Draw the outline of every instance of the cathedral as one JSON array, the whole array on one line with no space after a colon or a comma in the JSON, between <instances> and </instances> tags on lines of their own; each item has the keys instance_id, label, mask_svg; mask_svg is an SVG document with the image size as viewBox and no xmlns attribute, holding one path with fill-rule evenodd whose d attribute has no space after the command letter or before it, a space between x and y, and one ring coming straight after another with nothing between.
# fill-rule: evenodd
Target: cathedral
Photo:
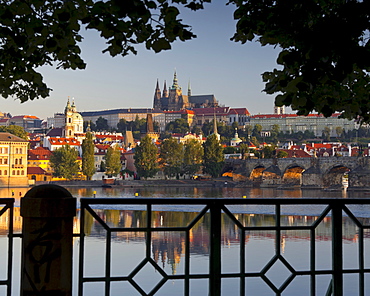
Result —
<instances>
[{"instance_id":1,"label":"cathedral","mask_svg":"<svg viewBox=\"0 0 370 296\"><path fill-rule=\"evenodd\" d=\"M182 88L178 84L177 75L175 71L172 85L167 91L166 80L164 83L164 87L162 93L159 87L159 83L157 79L157 82L154 96L153 105L153 109L157 110L170 111L177 111L185 109L217 107L218 103L214 95L191 95L190 83L189 83L187 95L182 93Z\"/></svg>"}]
</instances>

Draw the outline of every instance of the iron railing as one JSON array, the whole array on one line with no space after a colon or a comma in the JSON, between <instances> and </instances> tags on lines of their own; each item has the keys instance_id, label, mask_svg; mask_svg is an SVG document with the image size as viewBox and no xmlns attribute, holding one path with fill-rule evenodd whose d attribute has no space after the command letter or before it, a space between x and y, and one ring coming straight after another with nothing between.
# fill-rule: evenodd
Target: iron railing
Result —
<instances>
[{"instance_id":1,"label":"iron railing","mask_svg":"<svg viewBox=\"0 0 370 296\"><path fill-rule=\"evenodd\" d=\"M343 276L350 274L358 275L359 296L365 296L365 276L370 274L370 268L365 268L365 246L364 233L370 229L370 225L364 224L350 209L351 205L369 205L370 201L362 199L246 199L183 199L127 198L123 199L111 198L81 198L80 226L79 296L84 295L84 284L94 282L105 283L105 296L111 296L111 284L117 282L128 282L141 295L155 295L168 280L183 280L183 292L177 291L179 295L190 295L190 281L196 279L204 279L209 282L208 295L215 296L221 295L222 279L238 279L240 295L247 295L246 288L246 279L261 278L276 295L283 295L287 287L299 276L308 276L310 280L310 296L318 295L316 289L316 278L323 275L330 276L331 280L326 290L326 295L343 296ZM120 232L127 232L144 233L146 246L145 257L128 275L115 276L111 274L112 240L112 235ZM151 253L152 237L154 233L163 233L176 231L181 232L185 235L184 273L180 274L168 274L154 261ZM85 218L87 213L93 217L106 232L105 275L101 277L89 277L84 275L85 225ZM273 232L275 237L275 254L267 264L258 272L250 272L246 270L246 263L248 259L246 252L246 234L254 231ZM197 273L191 272L190 263L190 251L191 247L190 234L192 229L205 215L209 215L209 273ZM292 266L282 253L280 244L283 231L299 231L308 231L310 248L309 255L309 268L298 270ZM232 273L222 272L221 225L222 215L226 215L240 231L240 254L239 271ZM102 205L108 208L113 205L137 205L144 206L146 213L146 224L139 227L112 227L95 212ZM197 216L185 226L177 227L162 227L154 224L152 220L154 208L160 205L193 205L200 206ZM244 225L229 208L236 205L273 205L274 225L266 226L258 226ZM315 232L320 223L327 217L331 218L332 264L331 268L321 269L316 267L317 255ZM358 229L358 268L343 268L343 219L344 215L350 219ZM282 208L290 205L319 205L323 208L311 225L285 225L282 221ZM163 278L149 292L144 290L135 280L135 276L146 264L150 264ZM291 275L278 287L269 279L268 272L278 261Z\"/></svg>"},{"instance_id":2,"label":"iron railing","mask_svg":"<svg viewBox=\"0 0 370 296\"><path fill-rule=\"evenodd\" d=\"M0 206L2 206L0 213L0 217L4 215L8 215L7 224L8 229L7 230L7 249L8 247L6 259L7 268L6 279L0 279L0 286L6 286L6 295L11 296L12 288L12 282L13 260L13 242L14 235L13 231L14 215L14 206L15 198L0 198Z\"/></svg>"},{"instance_id":3,"label":"iron railing","mask_svg":"<svg viewBox=\"0 0 370 296\"><path fill-rule=\"evenodd\" d=\"M239 283L239 295L248 295L246 289L246 280L254 278L262 279L275 295L283 295L289 285L300 276L307 276L310 280L310 296L317 296L317 276L328 275L331 279L325 294L339 296L343 295L343 276L348 275L358 275L358 296L365 296L366 286L366 277L370 277L370 269L365 263L365 255L369 253L365 244L365 238L370 232L370 223L357 217L351 207L355 205L370 205L370 201L363 199L215 199L209 199L115 198L80 198L80 231L78 235L80 239L79 251L78 296L84 295L85 283L103 283L105 287L104 296L116 296L111 294L111 284L119 282L127 282L140 295L154 295L160 292L165 283L171 280L178 280L183 281L183 291L178 291L177 295L191 295L190 284L192 280L203 279L208 281L208 295L217 296L221 295L222 281L226 279L236 279ZM145 252L144 257L132 271L125 275L113 275L111 264L113 235L121 232L143 233L145 240ZM185 238L184 271L178 274L168 274L153 258L151 252L153 234L169 232L182 232ZM106 233L105 268L103 277L86 276L84 268L86 242L88 230L86 226L86 214L91 215ZM249 233L254 231L273 232L275 240L275 254L259 272L250 272L245 268L249 258L246 253L246 238ZM280 242L285 231L309 231L309 269L298 269L291 265L282 252ZM206 215L209 223L209 273L192 272L191 267L191 231ZM238 272L222 272L222 246L221 221L226 215L240 232L239 243L239 261ZM139 206L146 211L145 224L131 227L113 227L97 214L97 209L102 207L124 209L128 206ZM197 206L196 215L186 226L161 226L153 223L153 213L160 206L172 206L180 205ZM8 215L7 248L7 274L5 279L0 279L0 286L6 286L6 296L12 296L13 248L13 239L23 234L13 234L14 198L0 199L0 216ZM273 225L259 226L246 224L240 221L231 206L251 206L255 205L272 206L271 214L275 217ZM332 263L331 268L323 269L317 267L317 245L315 232L322 221L329 217L331 221L331 230L330 234ZM358 251L355 259L359 268L344 268L343 257L343 221L344 217L351 220L357 229L358 243ZM299 225L287 225L281 221L286 210L285 206L291 205L320 206L320 212L311 224ZM151 265L162 278L149 292L144 290L134 278L146 264ZM270 269L278 262L291 273L282 284L277 286L271 281L268 274ZM129 258L131 254L124 254ZM125 295L123 290L120 295Z\"/></svg>"}]
</instances>

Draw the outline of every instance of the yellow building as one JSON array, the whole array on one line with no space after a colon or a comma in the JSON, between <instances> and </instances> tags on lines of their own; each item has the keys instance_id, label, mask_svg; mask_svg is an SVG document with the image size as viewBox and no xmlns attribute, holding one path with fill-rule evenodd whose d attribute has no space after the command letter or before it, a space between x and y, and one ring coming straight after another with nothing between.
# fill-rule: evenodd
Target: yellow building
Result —
<instances>
[{"instance_id":1,"label":"yellow building","mask_svg":"<svg viewBox=\"0 0 370 296\"><path fill-rule=\"evenodd\" d=\"M0 187L24 187L28 186L27 169L27 153L28 141L9 133L1 132L0 135Z\"/></svg>"},{"instance_id":2,"label":"yellow building","mask_svg":"<svg viewBox=\"0 0 370 296\"><path fill-rule=\"evenodd\" d=\"M48 148L40 147L36 148L28 151L28 167L27 174L29 180L40 181L51 181L52 177L52 169L50 165L50 157L52 153Z\"/></svg>"},{"instance_id":3,"label":"yellow building","mask_svg":"<svg viewBox=\"0 0 370 296\"><path fill-rule=\"evenodd\" d=\"M30 150L28 150L28 167L39 167L48 173L52 174L52 169L50 165L50 157L52 153L48 148L42 147L37 147L37 148Z\"/></svg>"}]
</instances>

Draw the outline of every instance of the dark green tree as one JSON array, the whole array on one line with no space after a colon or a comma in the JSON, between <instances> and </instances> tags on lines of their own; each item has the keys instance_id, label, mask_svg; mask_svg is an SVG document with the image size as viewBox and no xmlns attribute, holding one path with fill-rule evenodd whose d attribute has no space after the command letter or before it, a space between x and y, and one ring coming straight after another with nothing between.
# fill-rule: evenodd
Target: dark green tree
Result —
<instances>
[{"instance_id":1,"label":"dark green tree","mask_svg":"<svg viewBox=\"0 0 370 296\"><path fill-rule=\"evenodd\" d=\"M118 145L116 145L116 146L108 148L105 157L105 171L108 176L117 176L120 172L122 167L121 160L121 153L120 149Z\"/></svg>"},{"instance_id":2,"label":"dark green tree","mask_svg":"<svg viewBox=\"0 0 370 296\"><path fill-rule=\"evenodd\" d=\"M177 139L171 137L164 140L160 147L160 164L163 168L164 174L169 177L179 176L183 169L184 153L184 147L182 143L179 143Z\"/></svg>"},{"instance_id":3,"label":"dark green tree","mask_svg":"<svg viewBox=\"0 0 370 296\"><path fill-rule=\"evenodd\" d=\"M228 146L224 148L223 151L224 154L232 154L236 153L237 148L236 147Z\"/></svg>"},{"instance_id":4,"label":"dark green tree","mask_svg":"<svg viewBox=\"0 0 370 296\"><path fill-rule=\"evenodd\" d=\"M109 130L108 121L108 120L100 116L96 121L96 130L99 131L105 131Z\"/></svg>"},{"instance_id":5,"label":"dark green tree","mask_svg":"<svg viewBox=\"0 0 370 296\"><path fill-rule=\"evenodd\" d=\"M262 138L261 137L262 126L260 124L256 124L253 128L252 132L252 136L257 138L258 139Z\"/></svg>"},{"instance_id":6,"label":"dark green tree","mask_svg":"<svg viewBox=\"0 0 370 296\"><path fill-rule=\"evenodd\" d=\"M257 137L253 136L251 138L251 142L258 148L260 144L259 139L258 141Z\"/></svg>"},{"instance_id":7,"label":"dark green tree","mask_svg":"<svg viewBox=\"0 0 370 296\"><path fill-rule=\"evenodd\" d=\"M87 131L88 127L89 127L91 131L95 131L97 130L96 127L95 123L90 120L91 121L84 121L83 124L84 131Z\"/></svg>"},{"instance_id":8,"label":"dark green tree","mask_svg":"<svg viewBox=\"0 0 370 296\"><path fill-rule=\"evenodd\" d=\"M326 141L330 141L331 130L330 128L326 126L322 132L322 138Z\"/></svg>"},{"instance_id":9,"label":"dark green tree","mask_svg":"<svg viewBox=\"0 0 370 296\"><path fill-rule=\"evenodd\" d=\"M276 155L278 159L279 158L286 158L288 156L288 152L281 150L279 150Z\"/></svg>"},{"instance_id":10,"label":"dark green tree","mask_svg":"<svg viewBox=\"0 0 370 296\"><path fill-rule=\"evenodd\" d=\"M202 145L199 141L192 139L188 140L185 144L184 151L184 173L188 174L188 175L192 176L197 172L199 171L202 165L203 161L204 153L204 149Z\"/></svg>"},{"instance_id":11,"label":"dark green tree","mask_svg":"<svg viewBox=\"0 0 370 296\"><path fill-rule=\"evenodd\" d=\"M76 177L79 171L79 165L77 161L78 153L76 149L68 145L65 145L55 150L50 157L50 165L53 170L53 176L63 178L70 180Z\"/></svg>"},{"instance_id":12,"label":"dark green tree","mask_svg":"<svg viewBox=\"0 0 370 296\"><path fill-rule=\"evenodd\" d=\"M139 145L135 148L135 153L134 158L135 162L135 166L139 177L148 178L153 177L157 173L159 169L158 162L158 150L156 146L152 141L150 137L146 135L146 136L142 138Z\"/></svg>"},{"instance_id":13,"label":"dark green tree","mask_svg":"<svg viewBox=\"0 0 370 296\"><path fill-rule=\"evenodd\" d=\"M191 132L198 135L202 134L202 130L198 125L197 127L196 125L192 127Z\"/></svg>"},{"instance_id":14,"label":"dark green tree","mask_svg":"<svg viewBox=\"0 0 370 296\"><path fill-rule=\"evenodd\" d=\"M100 172L105 172L106 170L106 168L105 161L102 160L100 164Z\"/></svg>"},{"instance_id":15,"label":"dark green tree","mask_svg":"<svg viewBox=\"0 0 370 296\"><path fill-rule=\"evenodd\" d=\"M214 128L213 120L209 122L205 122L202 126L202 130L203 134L207 136L211 134Z\"/></svg>"},{"instance_id":16,"label":"dark green tree","mask_svg":"<svg viewBox=\"0 0 370 296\"><path fill-rule=\"evenodd\" d=\"M28 134L24 129L23 127L15 125L11 125L7 126L0 126L0 132L7 132L24 139L29 141Z\"/></svg>"},{"instance_id":17,"label":"dark green tree","mask_svg":"<svg viewBox=\"0 0 370 296\"><path fill-rule=\"evenodd\" d=\"M219 177L224 165L224 158L223 149L216 135L213 134L208 137L206 141L203 145L204 149L204 172L211 175L213 177Z\"/></svg>"},{"instance_id":18,"label":"dark green tree","mask_svg":"<svg viewBox=\"0 0 370 296\"><path fill-rule=\"evenodd\" d=\"M132 131L145 132L146 130L146 120L145 118L139 119L139 116L137 115L134 121L130 122L130 127Z\"/></svg>"},{"instance_id":19,"label":"dark green tree","mask_svg":"<svg viewBox=\"0 0 370 296\"><path fill-rule=\"evenodd\" d=\"M86 176L87 180L91 180L91 178L94 174L96 170L95 169L94 151L95 145L94 145L92 136L91 132L87 132L85 138L82 142L82 171L85 176Z\"/></svg>"},{"instance_id":20,"label":"dark green tree","mask_svg":"<svg viewBox=\"0 0 370 296\"><path fill-rule=\"evenodd\" d=\"M236 32L232 40L243 43L257 39L262 45L271 45L282 49L276 62L282 67L263 74L263 78L266 83L265 92L269 94L278 94L275 100L277 106L290 106L303 115L315 110L329 117L335 111L342 112L345 118L370 120L369 91L370 78L369 74L370 62L368 58L370 49L368 35L370 10L368 1L319 0L290 2L286 1L230 0L228 5L235 5ZM0 50L0 95L6 98L12 96L24 101L48 96L50 91L37 69L45 65L55 65L59 68L68 69L83 69L87 66L82 59L79 44L83 39L80 33L82 29L96 30L106 40L107 48L102 51L114 56L136 53L135 47L143 43L147 49L157 52L171 48L171 44L177 40L186 41L195 37L188 25L184 24L179 16L182 6L194 10L203 8L203 4L212 0L110 1L76 0L63 1L29 0L10 0L0 2L1 45Z\"/></svg>"},{"instance_id":21,"label":"dark green tree","mask_svg":"<svg viewBox=\"0 0 370 296\"><path fill-rule=\"evenodd\" d=\"M122 118L121 118L117 124L117 128L119 132L126 132L124 131L128 130L128 124L126 120Z\"/></svg>"},{"instance_id":22,"label":"dark green tree","mask_svg":"<svg viewBox=\"0 0 370 296\"><path fill-rule=\"evenodd\" d=\"M83 39L80 33L84 29L96 30L106 40L107 48L102 51L107 52L112 56L133 54L137 53L135 47L139 44L145 44L145 48L158 52L172 48L170 44L177 40L185 41L196 37L188 26L183 23L179 16L179 8L175 5L179 3L193 10L202 8L202 3L210 0L176 1L148 1L144 0L132 1L104 1L82 0L59 1L33 0L28 1L16 0L0 1L0 25L2 29L0 33L1 44L0 51L0 95L4 97L14 96L23 102L37 98L49 96L50 88L44 83L43 78L37 68L46 65L54 65L58 68L67 69L83 69L87 66L81 57L81 51L79 44Z\"/></svg>"},{"instance_id":23,"label":"dark green tree","mask_svg":"<svg viewBox=\"0 0 370 296\"><path fill-rule=\"evenodd\" d=\"M124 132L127 130L129 130L133 132L135 140L136 139L140 139L141 133L146 131L146 119L142 118L141 120L137 115L134 121L127 121L124 119L120 119L120 120L117 124L117 128L119 132ZM155 129L156 127L156 122L154 125Z\"/></svg>"},{"instance_id":24,"label":"dark green tree","mask_svg":"<svg viewBox=\"0 0 370 296\"><path fill-rule=\"evenodd\" d=\"M343 134L344 130L343 128L338 126L338 127L335 128L336 133L338 138L341 138Z\"/></svg>"},{"instance_id":25,"label":"dark green tree","mask_svg":"<svg viewBox=\"0 0 370 296\"><path fill-rule=\"evenodd\" d=\"M271 139L274 144L278 144L277 143L279 139L280 127L278 124L274 124L271 129Z\"/></svg>"},{"instance_id":26,"label":"dark green tree","mask_svg":"<svg viewBox=\"0 0 370 296\"><path fill-rule=\"evenodd\" d=\"M179 118L181 119L177 119L174 121L169 122L166 126L165 130L172 133L177 133L184 134L190 131L190 128L188 122L183 118Z\"/></svg>"},{"instance_id":27,"label":"dark green tree","mask_svg":"<svg viewBox=\"0 0 370 296\"><path fill-rule=\"evenodd\" d=\"M277 61L281 68L263 74L263 78L266 83L265 91L269 94L278 94L275 100L277 106L290 106L300 114L305 115L312 111L317 111L329 117L334 111L343 112L343 116L347 118L354 118L361 117L366 121L370 120L369 95L370 79L369 72L370 62L368 58L370 51L370 42L368 37L370 8L368 1L317 0L309 1L288 2L283 0L263 2L257 0L247 1L231 0L237 7L233 17L237 20L237 32L232 39L244 43L248 41L257 40L263 45L271 45L282 48Z\"/></svg>"},{"instance_id":28,"label":"dark green tree","mask_svg":"<svg viewBox=\"0 0 370 296\"><path fill-rule=\"evenodd\" d=\"M239 148L239 152L241 153L242 159L245 159L247 154L249 154L250 150L249 152L249 148L248 145L244 143L240 143Z\"/></svg>"},{"instance_id":29,"label":"dark green tree","mask_svg":"<svg viewBox=\"0 0 370 296\"><path fill-rule=\"evenodd\" d=\"M273 146L264 146L262 149L262 157L265 158L273 158L275 154L275 147Z\"/></svg>"}]
</instances>

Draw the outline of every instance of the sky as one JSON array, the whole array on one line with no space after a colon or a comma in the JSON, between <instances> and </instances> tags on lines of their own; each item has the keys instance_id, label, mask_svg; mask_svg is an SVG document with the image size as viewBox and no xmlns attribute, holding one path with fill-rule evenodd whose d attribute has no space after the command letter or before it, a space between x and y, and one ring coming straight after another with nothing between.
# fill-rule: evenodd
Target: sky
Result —
<instances>
[{"instance_id":1,"label":"sky","mask_svg":"<svg viewBox=\"0 0 370 296\"><path fill-rule=\"evenodd\" d=\"M19 115L33 115L43 119L53 117L54 113L63 112L68 99L74 99L78 112L125 108L152 108L155 86L158 79L162 91L164 81L167 80L167 87L172 85L173 76L176 71L179 84L186 95L189 81L193 95L214 94L219 104L235 108L242 107L247 108L251 114L268 113L273 113L274 96L268 95L262 92L264 85L261 74L266 71L270 71L277 67L276 61L278 50L268 46L262 47L258 42L249 42L245 44L237 43L229 40L234 35L236 23L233 19L234 6L226 6L224 1L217 0L210 4L206 4L205 10L194 12L186 9L180 17L188 24L192 26L192 31L198 36L194 40L183 42L177 41L173 44L171 50L156 53L146 50L144 46L137 47L138 55L118 56L113 58L108 54L102 54L106 42L94 31L83 31L84 40L81 44L82 56L87 64L86 70L65 70L48 67L43 67L41 71L48 86L53 89L50 97L21 103L17 100L0 98L0 112L11 113L12 116Z\"/></svg>"}]
</instances>

